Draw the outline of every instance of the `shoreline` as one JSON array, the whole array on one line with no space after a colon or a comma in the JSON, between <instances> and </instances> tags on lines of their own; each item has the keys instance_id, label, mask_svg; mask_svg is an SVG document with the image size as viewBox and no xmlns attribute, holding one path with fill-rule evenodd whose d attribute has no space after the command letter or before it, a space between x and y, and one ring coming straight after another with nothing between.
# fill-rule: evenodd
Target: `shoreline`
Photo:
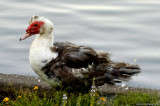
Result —
<instances>
[{"instance_id":1,"label":"shoreline","mask_svg":"<svg viewBox=\"0 0 160 106\"><path fill-rule=\"evenodd\" d=\"M54 88L49 85L49 84L44 81L39 77L32 76L28 76L13 74L4 74L0 73L0 94L2 93L6 94L7 93L11 93L14 91L10 89L12 88L16 88L14 89L18 90L22 87L23 88L27 88L32 89L36 86L38 86L40 91L48 91L50 92L55 90ZM117 94L124 93L128 91L131 91L136 92L136 91L152 93L153 92L158 92L156 93L160 94L160 90L154 89L141 88L129 87L123 87L116 85L111 86L106 84L104 85L98 87L98 88L102 93L109 94Z\"/></svg>"}]
</instances>

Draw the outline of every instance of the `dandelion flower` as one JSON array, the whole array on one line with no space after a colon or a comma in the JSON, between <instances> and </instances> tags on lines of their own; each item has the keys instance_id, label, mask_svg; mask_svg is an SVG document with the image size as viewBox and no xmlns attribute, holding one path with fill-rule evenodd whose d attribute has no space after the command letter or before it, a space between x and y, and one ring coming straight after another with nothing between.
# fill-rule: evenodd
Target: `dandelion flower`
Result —
<instances>
[{"instance_id":1,"label":"dandelion flower","mask_svg":"<svg viewBox=\"0 0 160 106\"><path fill-rule=\"evenodd\" d=\"M9 99L10 98L6 97L2 100L5 102L9 101Z\"/></svg>"},{"instance_id":2,"label":"dandelion flower","mask_svg":"<svg viewBox=\"0 0 160 106\"><path fill-rule=\"evenodd\" d=\"M19 98L21 98L21 96L16 97Z\"/></svg>"},{"instance_id":3,"label":"dandelion flower","mask_svg":"<svg viewBox=\"0 0 160 106\"><path fill-rule=\"evenodd\" d=\"M104 97L99 98L103 101L105 101L107 99Z\"/></svg>"},{"instance_id":4,"label":"dandelion flower","mask_svg":"<svg viewBox=\"0 0 160 106\"><path fill-rule=\"evenodd\" d=\"M38 90L38 86L36 86L35 85L34 90Z\"/></svg>"}]
</instances>

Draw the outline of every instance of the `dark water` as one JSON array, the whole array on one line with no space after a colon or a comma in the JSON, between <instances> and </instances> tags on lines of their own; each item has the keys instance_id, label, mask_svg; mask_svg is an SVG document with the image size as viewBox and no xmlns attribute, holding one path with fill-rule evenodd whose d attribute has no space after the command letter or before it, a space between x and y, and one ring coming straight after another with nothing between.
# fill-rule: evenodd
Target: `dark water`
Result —
<instances>
[{"instance_id":1,"label":"dark water","mask_svg":"<svg viewBox=\"0 0 160 106\"><path fill-rule=\"evenodd\" d=\"M156 0L100 0L102 1L94 0L90 1L84 0L77 2L73 0L68 1L66 0L49 0L44 2L44 0L5 0L0 0L0 61L0 73L14 74L31 75L36 75L29 65L28 55L30 44L33 41L34 37L28 39L22 42L19 42L19 38L25 33L25 29L27 28L29 19L33 15L39 15L44 16L50 19L54 22L55 26L55 40L64 41L69 41L80 45L84 45L93 47L94 49L106 51L112 53L112 60L117 61L123 61L128 62L134 64L139 64L142 69L142 73L137 76L133 77L133 79L126 84L129 86L139 87L152 88L160 89L160 26L160 1Z\"/></svg>"}]
</instances>

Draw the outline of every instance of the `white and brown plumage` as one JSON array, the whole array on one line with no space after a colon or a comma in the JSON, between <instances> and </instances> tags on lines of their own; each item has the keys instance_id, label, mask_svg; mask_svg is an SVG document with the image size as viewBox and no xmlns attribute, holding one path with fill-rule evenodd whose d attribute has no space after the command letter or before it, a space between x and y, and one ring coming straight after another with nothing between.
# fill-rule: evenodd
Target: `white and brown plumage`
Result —
<instances>
[{"instance_id":1,"label":"white and brown plumage","mask_svg":"<svg viewBox=\"0 0 160 106\"><path fill-rule=\"evenodd\" d=\"M29 56L29 60L32 68L35 72L47 82L54 87L61 87L66 90L72 92L78 91L79 92L85 92L89 90L92 84L92 80L95 76L95 80L96 86L102 85L106 83L111 84L113 84L117 82L121 82L121 80L125 80L130 78L131 76L140 72L140 68L136 65L132 65L125 63L115 63L110 60L109 55L108 53L104 52L98 52L89 47L82 46L78 46L74 44L67 42L53 42L53 35L54 27L51 21L43 17L39 16L32 16L32 17L29 22L30 25L28 27L26 31L26 33L24 37L20 38L20 40L23 40L35 34L38 34L32 44L31 44Z\"/></svg>"}]
</instances>

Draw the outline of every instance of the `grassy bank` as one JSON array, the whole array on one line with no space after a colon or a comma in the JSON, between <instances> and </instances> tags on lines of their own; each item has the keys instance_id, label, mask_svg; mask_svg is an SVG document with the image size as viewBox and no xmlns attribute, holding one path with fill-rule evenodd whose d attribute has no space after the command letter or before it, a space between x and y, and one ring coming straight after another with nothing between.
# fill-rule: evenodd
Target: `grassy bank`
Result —
<instances>
[{"instance_id":1,"label":"grassy bank","mask_svg":"<svg viewBox=\"0 0 160 106\"><path fill-rule=\"evenodd\" d=\"M0 100L0 105L5 105L24 106L61 106L59 105L66 106L106 106L106 105L110 106L129 105L129 106L136 105L160 105L160 96L157 92L153 92L149 93L144 91L142 92L138 91L132 92L134 91L126 91L125 93L121 94L101 94L98 90L96 93L94 89L93 89L87 94L68 94L67 92L61 91L54 91L51 95L51 91L49 94L45 91L42 93L38 93L40 92L37 86L32 89L28 89L14 90L14 95L8 95L8 97L3 97L1 101Z\"/></svg>"}]
</instances>

